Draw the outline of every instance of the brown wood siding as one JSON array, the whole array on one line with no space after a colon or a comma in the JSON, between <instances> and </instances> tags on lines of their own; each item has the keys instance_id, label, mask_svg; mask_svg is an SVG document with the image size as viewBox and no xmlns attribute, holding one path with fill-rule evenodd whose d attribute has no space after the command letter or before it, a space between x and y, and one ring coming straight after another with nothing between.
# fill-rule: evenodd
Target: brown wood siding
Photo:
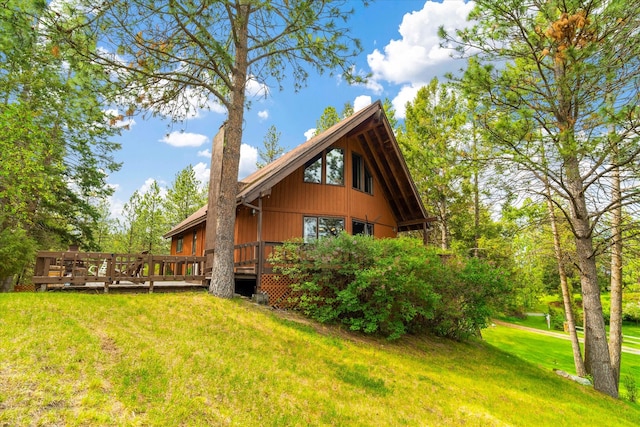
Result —
<instances>
[{"instance_id":1,"label":"brown wood siding","mask_svg":"<svg viewBox=\"0 0 640 427\"><path fill-rule=\"evenodd\" d=\"M195 227L186 230L179 235L173 236L171 241L170 252L171 255L187 255L204 256L204 246L205 230L204 223ZM183 247L181 252L177 252L177 241L181 236L183 239ZM195 254L192 252L193 236L194 230L196 233L196 249Z\"/></svg>"},{"instance_id":2,"label":"brown wood siding","mask_svg":"<svg viewBox=\"0 0 640 427\"><path fill-rule=\"evenodd\" d=\"M345 164L344 185L339 186L333 185L306 183L303 180L303 167L296 170L273 188L270 196L263 198L263 240L280 241L302 236L303 231L302 220L303 216L332 216L345 218L346 231L351 233L351 221L355 219L374 223L374 233L377 238L396 237L396 223L392 212L378 183L378 178L374 176L373 196L352 188L352 172L351 155L352 151L364 156L357 139L343 139L332 146L345 149Z\"/></svg>"},{"instance_id":3,"label":"brown wood siding","mask_svg":"<svg viewBox=\"0 0 640 427\"><path fill-rule=\"evenodd\" d=\"M303 236L303 216L317 216L340 217L345 219L345 228L348 233L352 232L352 220L374 223L374 235L378 238L391 238L397 236L397 224L389 203L385 198L378 177L371 166L367 166L373 174L373 195L352 188L352 152L359 154L368 162L360 142L355 138L344 138L332 146L344 148L345 158L344 185L333 185L306 183L303 180L303 167L296 170L272 188L271 194L262 199L263 210L262 241L281 241ZM239 244L257 241L258 214L253 215L250 207L239 205L236 211L235 244ZM172 237L171 254L182 254L191 255L193 227L183 233L183 253L176 253L177 236ZM196 226L198 235L196 256L204 256L205 225ZM258 201L251 201L255 206Z\"/></svg>"}]
</instances>

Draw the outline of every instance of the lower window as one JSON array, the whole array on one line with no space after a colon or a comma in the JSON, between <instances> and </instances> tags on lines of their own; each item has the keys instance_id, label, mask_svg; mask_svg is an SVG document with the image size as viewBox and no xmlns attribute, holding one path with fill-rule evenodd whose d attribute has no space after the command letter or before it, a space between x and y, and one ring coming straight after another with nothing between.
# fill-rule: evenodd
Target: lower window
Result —
<instances>
[{"instance_id":1,"label":"lower window","mask_svg":"<svg viewBox=\"0 0 640 427\"><path fill-rule=\"evenodd\" d=\"M334 236L338 235L342 231L344 230L344 218L318 217L312 217L306 216L303 218L304 236L304 241L309 242L321 237Z\"/></svg>"},{"instance_id":2,"label":"lower window","mask_svg":"<svg viewBox=\"0 0 640 427\"><path fill-rule=\"evenodd\" d=\"M352 235L359 235L374 236L374 224L356 220L352 220Z\"/></svg>"}]
</instances>

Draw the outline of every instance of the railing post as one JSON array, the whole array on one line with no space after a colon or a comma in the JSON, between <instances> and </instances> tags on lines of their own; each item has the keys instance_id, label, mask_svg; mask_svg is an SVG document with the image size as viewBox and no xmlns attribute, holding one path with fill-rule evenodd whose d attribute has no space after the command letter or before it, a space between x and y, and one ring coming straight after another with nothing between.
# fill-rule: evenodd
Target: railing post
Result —
<instances>
[{"instance_id":1,"label":"railing post","mask_svg":"<svg viewBox=\"0 0 640 427\"><path fill-rule=\"evenodd\" d=\"M112 283L115 276L115 254L111 253L108 259L107 268L107 281L105 281L104 286L104 293L108 293L109 291L109 285Z\"/></svg>"},{"instance_id":2,"label":"railing post","mask_svg":"<svg viewBox=\"0 0 640 427\"><path fill-rule=\"evenodd\" d=\"M257 247L258 247L257 262L258 260L256 279L256 293L258 293L260 289L261 285L261 279L263 272L264 265L265 245L264 241L260 240Z\"/></svg>"}]
</instances>

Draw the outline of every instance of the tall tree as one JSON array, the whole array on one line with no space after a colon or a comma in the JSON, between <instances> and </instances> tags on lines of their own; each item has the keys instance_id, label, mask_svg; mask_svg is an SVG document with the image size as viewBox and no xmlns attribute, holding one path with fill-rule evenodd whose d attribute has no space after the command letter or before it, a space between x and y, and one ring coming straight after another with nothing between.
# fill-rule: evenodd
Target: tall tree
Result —
<instances>
[{"instance_id":1,"label":"tall tree","mask_svg":"<svg viewBox=\"0 0 640 427\"><path fill-rule=\"evenodd\" d=\"M612 170L607 164L613 146L608 124L617 123L615 141L620 142L618 166L629 165L638 159L639 101L637 83L640 72L640 46L637 29L640 24L640 6L637 2L592 0L548 1L511 0L502 2L479 0L470 16L477 24L459 32L454 40L441 30L441 36L458 46L460 52L474 54L481 63L471 62L466 81L470 89L481 96L489 109L485 124L505 158L527 169L540 179L547 176L553 193L566 200L568 209L557 205L567 220L573 233L577 256L576 263L580 276L585 318L585 366L594 379L596 389L612 396L618 396L618 384L608 347L597 273L594 233L601 218L612 207L598 201L598 189L603 187ZM629 188L622 199L629 203L638 197L637 190ZM617 101L614 106L606 106L607 94ZM540 163L542 144L547 161ZM541 133L546 137L541 141L534 136Z\"/></svg>"},{"instance_id":2,"label":"tall tree","mask_svg":"<svg viewBox=\"0 0 640 427\"><path fill-rule=\"evenodd\" d=\"M130 253L143 251L143 243L142 231L139 226L140 222L139 220L142 201L141 195L137 189L132 195L127 203L123 206L122 218L118 222L118 226L120 233L120 237L116 243L119 252Z\"/></svg>"},{"instance_id":3,"label":"tall tree","mask_svg":"<svg viewBox=\"0 0 640 427\"><path fill-rule=\"evenodd\" d=\"M334 106L329 106L324 109L323 113L316 123L316 127L315 136L323 132L339 122L341 118Z\"/></svg>"},{"instance_id":4,"label":"tall tree","mask_svg":"<svg viewBox=\"0 0 640 427\"><path fill-rule=\"evenodd\" d=\"M152 253L166 253L168 248L167 242L163 239L162 235L169 228L165 216L163 208L163 199L162 190L155 179L147 191L142 194L140 199L139 212L137 220L138 229L141 230L143 249Z\"/></svg>"},{"instance_id":5,"label":"tall tree","mask_svg":"<svg viewBox=\"0 0 640 427\"><path fill-rule=\"evenodd\" d=\"M112 190L106 183L107 174L120 166L113 161L112 153L119 145L109 141L119 130L109 124L109 118L103 108L105 98L109 93L109 83L104 74L93 64L84 62L74 54L52 29L50 17L55 14L46 2L33 0L5 0L0 11L0 148L3 157L0 163L0 235L9 236L2 244L9 244L22 255L11 270L2 272L1 282L9 275L17 273L21 265L32 261L33 251L36 247L47 249L65 247L81 235L83 245L90 246L93 238L90 219L97 216L96 208L88 201L92 198L108 195ZM72 34L73 41L91 51L95 46L92 39Z\"/></svg>"},{"instance_id":6,"label":"tall tree","mask_svg":"<svg viewBox=\"0 0 640 427\"><path fill-rule=\"evenodd\" d=\"M207 202L207 197L206 190L202 183L197 178L192 165L189 165L177 174L172 184L167 190L166 196L164 202L164 208L169 227L170 228L178 224L201 207Z\"/></svg>"},{"instance_id":7,"label":"tall tree","mask_svg":"<svg viewBox=\"0 0 640 427\"><path fill-rule=\"evenodd\" d=\"M460 132L465 121L465 115L456 92L440 84L436 77L426 86L419 89L415 99L406 105L405 131L399 137L399 141L419 190L438 219L436 227L440 229L440 246L444 249L449 249L451 238L450 226L452 205L461 199L462 193L461 178L465 174L461 160L463 139Z\"/></svg>"},{"instance_id":8,"label":"tall tree","mask_svg":"<svg viewBox=\"0 0 640 427\"><path fill-rule=\"evenodd\" d=\"M361 50L358 40L353 39L345 21L353 12L350 2L345 0L231 0L212 2L196 2L192 0L118 0L97 3L87 0L80 0L84 5L83 10L90 21L89 25L72 26L60 21L62 34L74 33L101 34L104 45L98 55L88 51L88 56L93 62L118 69L123 84L131 94L137 92L136 107L153 108L157 111L179 117L187 110L206 103L211 97L228 109L228 118L226 123L221 173L216 201L210 198L207 221L206 249L216 249L213 253L210 292L223 297L232 297L234 292L233 254L236 195L247 83L251 80L267 84L273 82L281 87L285 78L292 78L295 89L305 84L309 67L318 72L340 70L348 80L353 80L351 59ZM195 105L182 103L189 95L200 95L200 101Z\"/></svg>"},{"instance_id":9,"label":"tall tree","mask_svg":"<svg viewBox=\"0 0 640 427\"><path fill-rule=\"evenodd\" d=\"M260 160L256 164L257 168L261 168L272 162L283 154L285 150L279 144L281 133L277 131L276 125L271 125L268 130L263 140L263 145L264 149L258 147L258 155Z\"/></svg>"}]
</instances>

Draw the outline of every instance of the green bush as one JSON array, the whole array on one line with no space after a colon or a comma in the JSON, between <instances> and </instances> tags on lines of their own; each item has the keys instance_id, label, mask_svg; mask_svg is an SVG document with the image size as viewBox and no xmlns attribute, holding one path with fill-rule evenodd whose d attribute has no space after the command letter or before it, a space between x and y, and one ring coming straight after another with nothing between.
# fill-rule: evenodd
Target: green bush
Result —
<instances>
[{"instance_id":1,"label":"green bush","mask_svg":"<svg viewBox=\"0 0 640 427\"><path fill-rule=\"evenodd\" d=\"M419 240L404 238L375 240L369 237L342 234L337 237L321 239L312 244L303 244L299 241L289 242L276 250L271 260L277 271L293 279L296 306L307 315L321 322L343 323L352 330L380 334L390 339L427 329L441 335L459 339L475 334L486 325L494 303L505 294L506 282L500 272L479 260L459 260L452 257L444 263L435 250L424 247Z\"/></svg>"},{"instance_id":2,"label":"green bush","mask_svg":"<svg viewBox=\"0 0 640 427\"><path fill-rule=\"evenodd\" d=\"M441 296L441 303L438 307L433 326L435 332L441 335L457 339L463 339L479 334L481 329L486 327L489 319L497 307L503 308L506 304L509 293L508 283L506 275L502 270L494 268L480 258L450 260L447 264L446 280L437 280L435 290Z\"/></svg>"},{"instance_id":3,"label":"green bush","mask_svg":"<svg viewBox=\"0 0 640 427\"><path fill-rule=\"evenodd\" d=\"M628 302L623 305L622 312L623 320L627 321L631 321L636 323L640 322L640 302L635 302L631 301L633 302Z\"/></svg>"}]
</instances>

